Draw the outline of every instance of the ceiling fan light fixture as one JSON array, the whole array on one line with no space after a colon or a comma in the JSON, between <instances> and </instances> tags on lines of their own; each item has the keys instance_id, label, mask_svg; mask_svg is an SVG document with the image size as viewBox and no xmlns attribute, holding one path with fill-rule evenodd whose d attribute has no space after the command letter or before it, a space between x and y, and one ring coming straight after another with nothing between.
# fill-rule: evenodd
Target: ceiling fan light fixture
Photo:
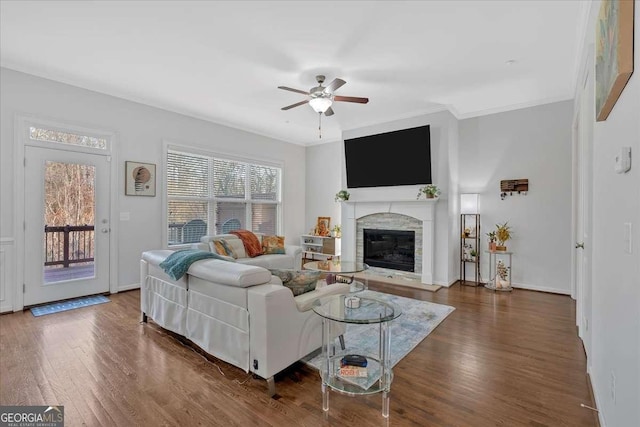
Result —
<instances>
[{"instance_id":1,"label":"ceiling fan light fixture","mask_svg":"<svg viewBox=\"0 0 640 427\"><path fill-rule=\"evenodd\" d=\"M309 104L313 109L315 112L319 113L323 113L332 105L332 101L330 98L326 97L318 97L310 100L309 99Z\"/></svg>"}]
</instances>

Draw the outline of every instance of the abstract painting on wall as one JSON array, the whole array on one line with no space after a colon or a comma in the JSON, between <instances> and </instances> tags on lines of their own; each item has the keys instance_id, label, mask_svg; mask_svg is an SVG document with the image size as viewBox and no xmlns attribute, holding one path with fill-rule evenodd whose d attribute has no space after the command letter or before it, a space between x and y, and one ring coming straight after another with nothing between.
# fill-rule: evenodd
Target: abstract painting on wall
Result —
<instances>
[{"instance_id":1,"label":"abstract painting on wall","mask_svg":"<svg viewBox=\"0 0 640 427\"><path fill-rule=\"evenodd\" d=\"M155 183L156 179L155 164L126 161L125 164L125 194L135 196L155 196Z\"/></svg>"},{"instance_id":2,"label":"abstract painting on wall","mask_svg":"<svg viewBox=\"0 0 640 427\"><path fill-rule=\"evenodd\" d=\"M634 0L603 0L596 27L596 121L602 121L606 120L633 72L633 46Z\"/></svg>"}]
</instances>

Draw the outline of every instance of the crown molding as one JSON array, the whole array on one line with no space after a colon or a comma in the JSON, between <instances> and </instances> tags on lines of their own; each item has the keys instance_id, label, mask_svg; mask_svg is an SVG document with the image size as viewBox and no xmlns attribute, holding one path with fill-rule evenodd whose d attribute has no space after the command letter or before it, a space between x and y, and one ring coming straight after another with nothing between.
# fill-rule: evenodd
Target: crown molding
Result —
<instances>
[{"instance_id":1,"label":"crown molding","mask_svg":"<svg viewBox=\"0 0 640 427\"><path fill-rule=\"evenodd\" d=\"M148 107L156 108L165 111L182 115L191 118L196 119L237 130L243 131L265 137L276 141L288 143L296 145L305 146L305 142L287 139L266 132L233 122L226 121L202 115L186 109L177 108L158 102L127 94L122 93L118 91L103 87L98 83L86 81L65 76L52 76L38 70L33 70L27 67L4 60L0 66L7 69L45 79L54 82L68 85L115 98L122 99Z\"/></svg>"}]
</instances>

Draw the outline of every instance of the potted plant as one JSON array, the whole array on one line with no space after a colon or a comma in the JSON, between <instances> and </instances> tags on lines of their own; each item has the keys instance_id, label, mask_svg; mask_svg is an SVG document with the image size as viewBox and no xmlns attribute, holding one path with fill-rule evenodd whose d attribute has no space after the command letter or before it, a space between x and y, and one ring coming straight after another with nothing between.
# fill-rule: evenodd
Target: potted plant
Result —
<instances>
[{"instance_id":1,"label":"potted plant","mask_svg":"<svg viewBox=\"0 0 640 427\"><path fill-rule=\"evenodd\" d=\"M474 261L476 260L477 252L475 249L472 249L470 252L471 260Z\"/></svg>"},{"instance_id":2,"label":"potted plant","mask_svg":"<svg viewBox=\"0 0 640 427\"><path fill-rule=\"evenodd\" d=\"M440 191L437 186L430 184L420 188L416 199L419 199L423 193L427 198L434 198L438 197L441 192Z\"/></svg>"},{"instance_id":3,"label":"potted plant","mask_svg":"<svg viewBox=\"0 0 640 427\"><path fill-rule=\"evenodd\" d=\"M488 241L489 245L489 250L491 251L495 251L496 249L496 232L494 231L490 231L492 232L487 233L487 235L489 239Z\"/></svg>"},{"instance_id":4,"label":"potted plant","mask_svg":"<svg viewBox=\"0 0 640 427\"><path fill-rule=\"evenodd\" d=\"M340 190L337 194L336 192L335 199L334 197L335 202L340 202L349 200L350 195L348 191L344 190Z\"/></svg>"},{"instance_id":5,"label":"potted plant","mask_svg":"<svg viewBox=\"0 0 640 427\"><path fill-rule=\"evenodd\" d=\"M506 251L505 242L511 239L512 235L511 227L508 224L508 222L501 224L496 224L496 229L495 233L498 243L495 250L502 251Z\"/></svg>"},{"instance_id":6,"label":"potted plant","mask_svg":"<svg viewBox=\"0 0 640 427\"><path fill-rule=\"evenodd\" d=\"M505 266L504 262L502 260L498 260L496 268L497 272L496 277L496 288L500 288L504 289L509 288L508 273L509 275L509 268Z\"/></svg>"},{"instance_id":7,"label":"potted plant","mask_svg":"<svg viewBox=\"0 0 640 427\"><path fill-rule=\"evenodd\" d=\"M332 228L332 231L333 237L340 238L341 238L341 226L337 224Z\"/></svg>"}]
</instances>

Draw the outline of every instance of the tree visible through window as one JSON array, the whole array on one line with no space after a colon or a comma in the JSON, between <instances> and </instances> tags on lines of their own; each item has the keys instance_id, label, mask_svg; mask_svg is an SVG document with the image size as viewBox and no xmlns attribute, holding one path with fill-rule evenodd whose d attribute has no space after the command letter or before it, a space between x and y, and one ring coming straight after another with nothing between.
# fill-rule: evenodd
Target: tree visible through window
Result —
<instances>
[{"instance_id":1,"label":"tree visible through window","mask_svg":"<svg viewBox=\"0 0 640 427\"><path fill-rule=\"evenodd\" d=\"M169 246L190 243L198 240L202 233L194 234L194 230L204 230L201 224L206 224L206 234L222 234L231 230L241 228L269 234L278 234L279 213L281 208L280 194L281 176L282 170L278 167L173 150L167 152L167 176L168 242Z\"/></svg>"}]
</instances>

